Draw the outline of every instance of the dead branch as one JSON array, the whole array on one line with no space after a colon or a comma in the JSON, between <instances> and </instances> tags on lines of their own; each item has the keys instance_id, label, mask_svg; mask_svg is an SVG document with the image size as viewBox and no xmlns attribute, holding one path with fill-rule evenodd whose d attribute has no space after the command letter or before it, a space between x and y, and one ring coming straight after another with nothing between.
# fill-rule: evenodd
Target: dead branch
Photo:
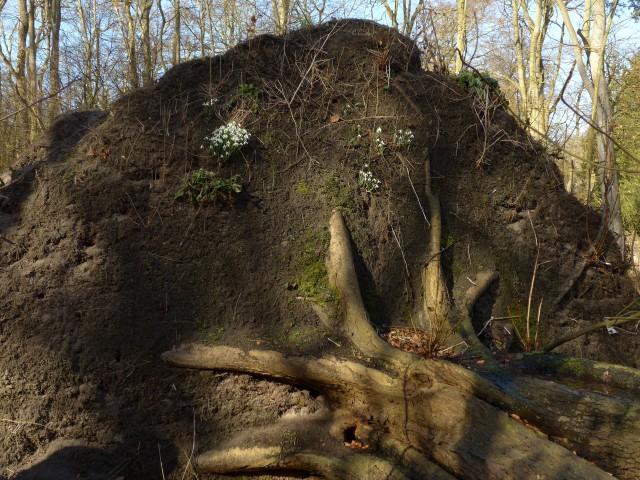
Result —
<instances>
[{"instance_id":1,"label":"dead branch","mask_svg":"<svg viewBox=\"0 0 640 480\"><path fill-rule=\"evenodd\" d=\"M631 316L618 318L608 318L572 333L563 336L545 345L543 349L546 352L550 352L561 345L602 328L613 327L625 324L634 321L640 321L640 315L635 315Z\"/></svg>"}]
</instances>

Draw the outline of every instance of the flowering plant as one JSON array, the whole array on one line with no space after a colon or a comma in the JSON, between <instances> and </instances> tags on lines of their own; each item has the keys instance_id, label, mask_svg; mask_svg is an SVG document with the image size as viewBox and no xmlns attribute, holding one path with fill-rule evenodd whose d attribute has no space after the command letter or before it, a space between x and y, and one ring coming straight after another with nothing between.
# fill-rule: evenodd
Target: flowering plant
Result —
<instances>
[{"instance_id":1,"label":"flowering plant","mask_svg":"<svg viewBox=\"0 0 640 480\"><path fill-rule=\"evenodd\" d=\"M413 132L409 129L404 130L400 129L394 133L393 141L394 145L398 148L403 148L408 150L411 146L413 142L414 138Z\"/></svg>"},{"instance_id":2,"label":"flowering plant","mask_svg":"<svg viewBox=\"0 0 640 480\"><path fill-rule=\"evenodd\" d=\"M219 127L208 137L203 138L208 143L201 145L202 149L207 148L216 156L225 161L248 144L250 137L250 133L235 121L231 121L225 125Z\"/></svg>"},{"instance_id":3,"label":"flowering plant","mask_svg":"<svg viewBox=\"0 0 640 480\"><path fill-rule=\"evenodd\" d=\"M382 184L381 180L374 177L373 172L369 169L369 165L365 164L363 168L359 171L358 178L358 182L359 186L366 190L367 192L372 193L378 190Z\"/></svg>"},{"instance_id":4,"label":"flowering plant","mask_svg":"<svg viewBox=\"0 0 640 480\"><path fill-rule=\"evenodd\" d=\"M384 155L386 148L386 144L382 137L382 129L383 128L379 127L375 130L375 134L373 140L373 146L375 153L381 156Z\"/></svg>"}]
</instances>

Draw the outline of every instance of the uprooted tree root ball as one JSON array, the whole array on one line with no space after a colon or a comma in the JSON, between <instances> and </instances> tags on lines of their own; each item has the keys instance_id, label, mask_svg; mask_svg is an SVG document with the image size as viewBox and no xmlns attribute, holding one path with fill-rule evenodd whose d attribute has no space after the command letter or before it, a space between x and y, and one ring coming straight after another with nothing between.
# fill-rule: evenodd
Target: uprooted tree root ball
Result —
<instances>
[{"instance_id":1,"label":"uprooted tree root ball","mask_svg":"<svg viewBox=\"0 0 640 480\"><path fill-rule=\"evenodd\" d=\"M0 189L0 361L6 387L0 391L0 476L36 479L53 470L66 479L93 473L107 477L186 479L226 473L315 474L330 478L533 478L636 478L640 477L639 336L629 335L640 307L613 241L593 243L599 231L600 217L566 193L552 158L521 129L505 109L500 96L482 108L472 90L444 76L422 70L416 45L390 29L365 21L339 21L285 35L256 37L218 57L197 59L171 68L157 84L123 95L107 113L79 112L61 116ZM606 332L617 322L617 335Z\"/></svg>"},{"instance_id":2,"label":"uprooted tree root ball","mask_svg":"<svg viewBox=\"0 0 640 480\"><path fill-rule=\"evenodd\" d=\"M314 389L326 398L326 407L312 414L284 416L274 425L238 435L221 448L200 455L194 462L201 472L229 474L249 472L274 473L285 470L321 475L329 479L481 478L486 479L528 478L608 479L611 471L621 478L632 478L640 469L633 446L640 437L640 408L622 398L601 399L587 394L577 394L562 385L543 380L514 378L494 367L484 378L462 367L439 360L428 360L394 349L380 339L371 326L359 289L348 230L340 213L336 211L331 218L331 242L328 261L330 277L341 298L342 321L331 325L340 337L348 339L362 354L383 364L384 368L372 368L361 363L329 356L318 358L285 356L276 351L246 350L222 346L189 345L163 354L164 361L183 367L250 373ZM474 302L491 281L485 281L482 288L472 287L463 300L465 323Z\"/></svg>"}]
</instances>

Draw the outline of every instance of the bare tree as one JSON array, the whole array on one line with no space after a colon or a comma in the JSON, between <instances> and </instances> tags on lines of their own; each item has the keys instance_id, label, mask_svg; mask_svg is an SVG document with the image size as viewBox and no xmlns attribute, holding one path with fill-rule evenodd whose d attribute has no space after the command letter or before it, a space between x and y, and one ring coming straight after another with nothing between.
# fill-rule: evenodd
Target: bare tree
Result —
<instances>
[{"instance_id":1,"label":"bare tree","mask_svg":"<svg viewBox=\"0 0 640 480\"><path fill-rule=\"evenodd\" d=\"M535 12L532 16L529 10L529 2L524 0L511 0L513 40L516 56L518 103L518 109L521 117L530 128L531 135L536 138L545 138L549 127L549 116L556 86L551 84L545 93L547 70L544 63L543 48L553 12L553 5L552 0L535 0L534 5ZM521 18L528 34L528 54L524 56L525 42L525 37L522 30ZM562 50L560 41L559 54L557 69L560 65ZM556 75L551 75L555 82Z\"/></svg>"},{"instance_id":2,"label":"bare tree","mask_svg":"<svg viewBox=\"0 0 640 480\"><path fill-rule=\"evenodd\" d=\"M291 8L291 0L272 0L272 14L273 16L275 33L279 35L286 33L288 28L289 20L289 16Z\"/></svg>"},{"instance_id":3,"label":"bare tree","mask_svg":"<svg viewBox=\"0 0 640 480\"><path fill-rule=\"evenodd\" d=\"M137 55L136 26L138 22L136 18L137 14L137 8L135 15L132 10L133 4L133 0L113 0L115 10L118 16L123 39L124 39L127 58L127 78L130 88L137 88L139 85Z\"/></svg>"},{"instance_id":4,"label":"bare tree","mask_svg":"<svg viewBox=\"0 0 640 480\"><path fill-rule=\"evenodd\" d=\"M394 28L405 35L413 37L417 19L424 9L424 0L418 0L414 8L412 4L411 0L392 0L392 4L387 0L383 0L382 3L388 18Z\"/></svg>"},{"instance_id":5,"label":"bare tree","mask_svg":"<svg viewBox=\"0 0 640 480\"><path fill-rule=\"evenodd\" d=\"M177 65L181 60L181 9L180 0L174 0L173 4L174 18L174 28L172 38L172 64Z\"/></svg>"},{"instance_id":6,"label":"bare tree","mask_svg":"<svg viewBox=\"0 0 640 480\"><path fill-rule=\"evenodd\" d=\"M457 16L456 39L456 46L458 54L456 55L455 68L455 73L459 74L463 67L463 60L466 50L466 38L467 34L466 21L466 0L457 0Z\"/></svg>"},{"instance_id":7,"label":"bare tree","mask_svg":"<svg viewBox=\"0 0 640 480\"><path fill-rule=\"evenodd\" d=\"M140 0L139 8L140 12L140 20L141 42L143 53L143 62L144 66L143 71L143 82L145 86L150 85L153 81L155 63L153 58L151 42L150 23L150 14L153 4L153 0Z\"/></svg>"},{"instance_id":8,"label":"bare tree","mask_svg":"<svg viewBox=\"0 0 640 480\"><path fill-rule=\"evenodd\" d=\"M49 27L49 89L51 93L57 92L61 89L60 70L60 39L61 17L61 0L47 0L46 4ZM49 102L48 107L48 121L52 122L55 117L60 113L61 109L60 99L58 95L54 95Z\"/></svg>"},{"instance_id":9,"label":"bare tree","mask_svg":"<svg viewBox=\"0 0 640 480\"><path fill-rule=\"evenodd\" d=\"M600 240L605 238L607 231L612 232L622 255L625 255L625 234L622 219L619 191L619 181L616 166L614 146L611 139L612 129L612 111L608 83L605 75L604 62L605 49L618 2L614 0L607 15L605 0L588 0L584 7L584 21L585 31L575 29L565 0L555 0L570 36L578 70L584 86L590 97L592 106L591 116L589 120L596 143L597 166L602 192L602 226Z\"/></svg>"}]
</instances>

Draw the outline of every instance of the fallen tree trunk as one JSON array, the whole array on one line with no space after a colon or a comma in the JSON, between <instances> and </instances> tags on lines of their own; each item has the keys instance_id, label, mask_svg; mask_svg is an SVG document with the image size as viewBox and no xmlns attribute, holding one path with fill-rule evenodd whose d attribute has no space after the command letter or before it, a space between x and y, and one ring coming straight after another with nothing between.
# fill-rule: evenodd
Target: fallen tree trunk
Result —
<instances>
[{"instance_id":1,"label":"fallen tree trunk","mask_svg":"<svg viewBox=\"0 0 640 480\"><path fill-rule=\"evenodd\" d=\"M376 368L349 360L335 358L287 357L275 351L248 351L224 346L210 347L191 345L165 353L163 360L180 367L249 373L313 389L326 398L326 408L312 415L283 417L274 427L258 429L238 436L219 448L198 456L197 465L203 472L224 473L294 471L316 474L332 479L422 478L505 479L610 479L612 474L629 479L640 476L640 411L634 402L581 391L561 384L529 377L517 377L491 368L481 375L451 362L422 358L395 349L378 337L370 323L359 292L348 230L341 215L335 212L330 222L331 240L328 271L341 300L343 322L335 327L364 354L384 365ZM477 291L472 291L467 300L477 298Z\"/></svg>"}]
</instances>

